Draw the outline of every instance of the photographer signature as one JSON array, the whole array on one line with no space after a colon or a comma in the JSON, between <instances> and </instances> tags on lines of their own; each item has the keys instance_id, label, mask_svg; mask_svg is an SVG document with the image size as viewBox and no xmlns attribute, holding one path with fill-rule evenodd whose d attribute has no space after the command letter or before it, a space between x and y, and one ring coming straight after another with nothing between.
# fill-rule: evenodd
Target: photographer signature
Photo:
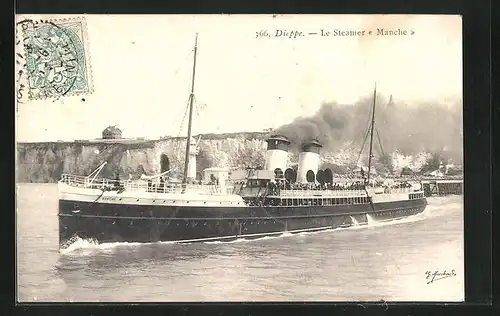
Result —
<instances>
[{"instance_id":1,"label":"photographer signature","mask_svg":"<svg viewBox=\"0 0 500 316\"><path fill-rule=\"evenodd\" d=\"M441 272L439 270L431 271L427 271L425 272L426 276L427 284L430 284L435 282L436 281L451 277L456 276L455 270L453 269L449 272L446 270L445 270Z\"/></svg>"}]
</instances>

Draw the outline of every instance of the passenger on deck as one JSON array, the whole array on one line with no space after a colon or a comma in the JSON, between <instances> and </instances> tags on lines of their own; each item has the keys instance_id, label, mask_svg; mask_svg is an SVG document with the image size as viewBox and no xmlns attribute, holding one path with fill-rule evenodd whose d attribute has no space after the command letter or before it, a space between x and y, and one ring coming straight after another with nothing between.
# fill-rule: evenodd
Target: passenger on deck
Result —
<instances>
[{"instance_id":1,"label":"passenger on deck","mask_svg":"<svg viewBox=\"0 0 500 316\"><path fill-rule=\"evenodd\" d=\"M156 190L157 192L161 192L164 191L165 182L163 177L160 177L160 181L159 185Z\"/></svg>"},{"instance_id":2,"label":"passenger on deck","mask_svg":"<svg viewBox=\"0 0 500 316\"><path fill-rule=\"evenodd\" d=\"M212 174L210 174L210 180L209 184L211 185L214 185L216 183L216 179L214 175Z\"/></svg>"},{"instance_id":3,"label":"passenger on deck","mask_svg":"<svg viewBox=\"0 0 500 316\"><path fill-rule=\"evenodd\" d=\"M114 184L115 188L120 188L120 180L118 172L116 175Z\"/></svg>"}]
</instances>

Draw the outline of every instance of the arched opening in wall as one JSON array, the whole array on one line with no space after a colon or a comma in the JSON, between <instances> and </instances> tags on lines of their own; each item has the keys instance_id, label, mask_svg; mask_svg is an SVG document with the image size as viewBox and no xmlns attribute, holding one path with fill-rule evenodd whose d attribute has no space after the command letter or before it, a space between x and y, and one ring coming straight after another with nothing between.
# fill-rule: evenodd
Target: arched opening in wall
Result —
<instances>
[{"instance_id":1,"label":"arched opening in wall","mask_svg":"<svg viewBox=\"0 0 500 316\"><path fill-rule=\"evenodd\" d=\"M166 154L162 154L160 158L160 173L162 173L168 171L170 168L170 162L168 156Z\"/></svg>"},{"instance_id":2,"label":"arched opening in wall","mask_svg":"<svg viewBox=\"0 0 500 316\"><path fill-rule=\"evenodd\" d=\"M283 178L283 172L280 168L277 168L274 170L275 178Z\"/></svg>"},{"instance_id":3,"label":"arched opening in wall","mask_svg":"<svg viewBox=\"0 0 500 316\"><path fill-rule=\"evenodd\" d=\"M333 183L333 174L331 169L329 168L325 169L324 177L325 179L326 184L327 183L331 183L329 184Z\"/></svg>"},{"instance_id":4,"label":"arched opening in wall","mask_svg":"<svg viewBox=\"0 0 500 316\"><path fill-rule=\"evenodd\" d=\"M289 169L286 169L284 176L287 181L291 183L295 183L296 182L296 178L297 176L296 171L291 168L287 168Z\"/></svg>"},{"instance_id":5,"label":"arched opening in wall","mask_svg":"<svg viewBox=\"0 0 500 316\"><path fill-rule=\"evenodd\" d=\"M315 180L315 175L313 171L312 170L308 170L306 174L306 178L307 182L314 182Z\"/></svg>"}]
</instances>

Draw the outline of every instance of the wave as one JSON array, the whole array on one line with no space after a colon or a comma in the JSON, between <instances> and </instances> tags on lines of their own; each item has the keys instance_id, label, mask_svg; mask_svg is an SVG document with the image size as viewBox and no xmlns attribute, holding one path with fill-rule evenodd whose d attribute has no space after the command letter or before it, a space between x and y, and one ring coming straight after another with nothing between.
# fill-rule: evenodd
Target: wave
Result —
<instances>
[{"instance_id":1,"label":"wave","mask_svg":"<svg viewBox=\"0 0 500 316\"><path fill-rule=\"evenodd\" d=\"M123 247L135 247L147 244L145 243L135 242L121 242L103 243L99 243L94 240L88 239L83 239L77 236L69 245L67 248L59 249L60 255L87 255L96 252L110 250ZM173 243L171 242L160 242L163 243ZM148 244L157 244L155 243L146 243Z\"/></svg>"}]
</instances>

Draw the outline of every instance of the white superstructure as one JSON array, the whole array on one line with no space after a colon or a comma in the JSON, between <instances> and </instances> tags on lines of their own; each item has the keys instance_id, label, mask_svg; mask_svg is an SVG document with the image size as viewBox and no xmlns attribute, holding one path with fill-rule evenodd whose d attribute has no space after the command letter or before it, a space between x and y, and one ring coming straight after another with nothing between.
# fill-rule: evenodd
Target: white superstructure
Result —
<instances>
[{"instance_id":1,"label":"white superstructure","mask_svg":"<svg viewBox=\"0 0 500 316\"><path fill-rule=\"evenodd\" d=\"M297 175L297 182L302 183L311 182L315 182L319 167L320 162L320 158L319 151L322 146L317 140L314 140L306 142L302 145L301 152L299 155L299 159ZM312 178L308 179L308 172Z\"/></svg>"},{"instance_id":2,"label":"white superstructure","mask_svg":"<svg viewBox=\"0 0 500 316\"><path fill-rule=\"evenodd\" d=\"M265 164L264 168L265 170L274 171L278 169L283 173L286 170L288 158L288 147L290 143L286 137L278 135L272 135L267 141L267 147Z\"/></svg>"}]
</instances>

